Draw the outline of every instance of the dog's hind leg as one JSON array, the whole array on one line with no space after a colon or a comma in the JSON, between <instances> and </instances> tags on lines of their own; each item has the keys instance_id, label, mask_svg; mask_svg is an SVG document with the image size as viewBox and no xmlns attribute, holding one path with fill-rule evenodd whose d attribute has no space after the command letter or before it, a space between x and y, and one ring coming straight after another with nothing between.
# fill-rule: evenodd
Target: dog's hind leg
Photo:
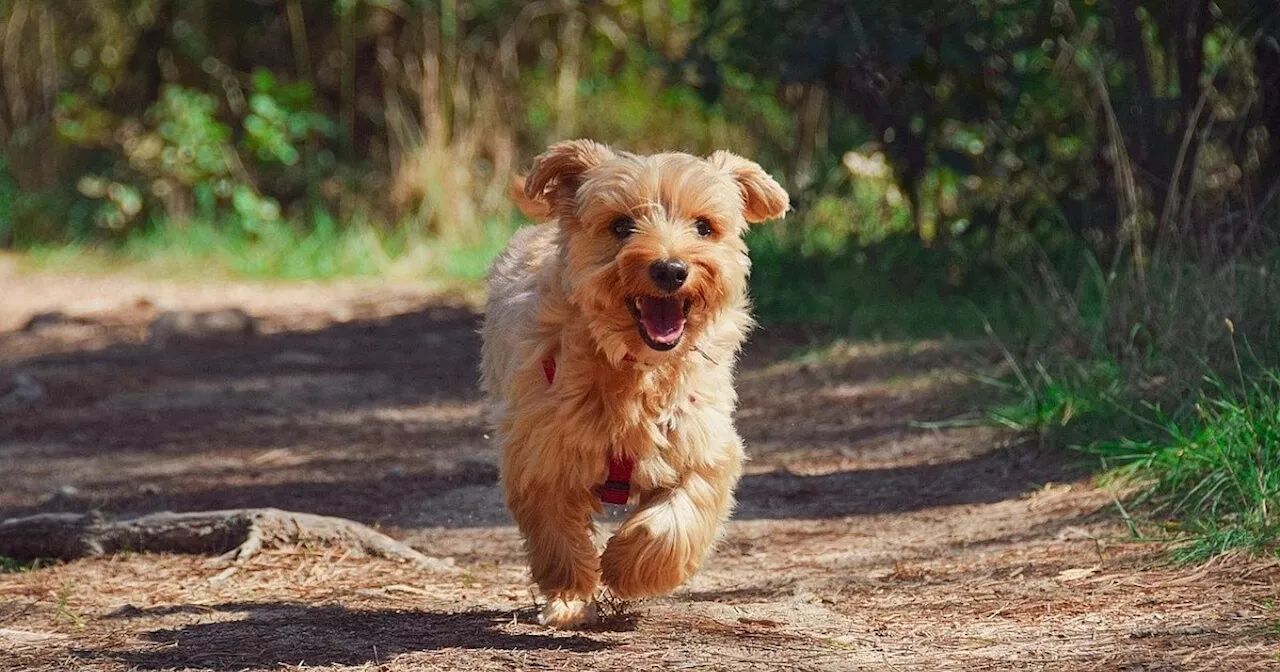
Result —
<instances>
[{"instance_id":1,"label":"dog's hind leg","mask_svg":"<svg viewBox=\"0 0 1280 672\"><path fill-rule=\"evenodd\" d=\"M594 501L591 492L557 492L549 488L508 489L507 503L525 539L533 578L548 601L538 618L542 624L562 628L591 624L597 619L594 597L599 575L599 561L597 551L592 541Z\"/></svg>"},{"instance_id":2,"label":"dog's hind leg","mask_svg":"<svg viewBox=\"0 0 1280 672\"><path fill-rule=\"evenodd\" d=\"M618 598L631 599L669 593L690 577L708 554L733 506L733 492L741 473L741 447L736 445L728 454L729 461L714 468L689 472L678 486L649 494L624 522L610 540L601 559L603 581Z\"/></svg>"}]
</instances>

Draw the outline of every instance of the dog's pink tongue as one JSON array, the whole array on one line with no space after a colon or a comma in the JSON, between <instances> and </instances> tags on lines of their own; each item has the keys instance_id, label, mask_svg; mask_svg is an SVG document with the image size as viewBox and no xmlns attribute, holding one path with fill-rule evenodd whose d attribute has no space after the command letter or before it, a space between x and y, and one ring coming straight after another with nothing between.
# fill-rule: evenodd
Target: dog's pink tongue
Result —
<instances>
[{"instance_id":1,"label":"dog's pink tongue","mask_svg":"<svg viewBox=\"0 0 1280 672\"><path fill-rule=\"evenodd\" d=\"M656 342L665 344L672 343L678 340L682 334L685 324L685 319L678 299L662 297L644 297L641 304L641 320L649 337Z\"/></svg>"}]
</instances>

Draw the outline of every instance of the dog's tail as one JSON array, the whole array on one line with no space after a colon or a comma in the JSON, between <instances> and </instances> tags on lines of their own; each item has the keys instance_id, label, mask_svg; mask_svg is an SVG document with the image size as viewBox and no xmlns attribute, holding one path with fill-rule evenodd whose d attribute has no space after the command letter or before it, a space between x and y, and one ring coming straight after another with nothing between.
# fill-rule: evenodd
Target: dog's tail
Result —
<instances>
[{"instance_id":1,"label":"dog's tail","mask_svg":"<svg viewBox=\"0 0 1280 672\"><path fill-rule=\"evenodd\" d=\"M550 218L550 206L544 201L531 198L525 192L525 176L517 176L512 180L511 193L511 198L522 213L528 218L536 222L544 222Z\"/></svg>"}]
</instances>

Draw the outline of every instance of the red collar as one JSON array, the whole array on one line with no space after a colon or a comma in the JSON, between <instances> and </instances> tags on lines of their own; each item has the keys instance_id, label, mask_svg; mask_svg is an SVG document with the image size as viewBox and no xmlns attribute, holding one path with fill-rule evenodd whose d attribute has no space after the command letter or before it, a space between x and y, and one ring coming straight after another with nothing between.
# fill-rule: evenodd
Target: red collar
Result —
<instances>
[{"instance_id":1,"label":"red collar","mask_svg":"<svg viewBox=\"0 0 1280 672\"><path fill-rule=\"evenodd\" d=\"M627 456L612 455L610 460L608 476L603 484L598 488L597 493L601 501L615 505L625 505L629 499L633 466L633 460ZM549 384L553 383L557 368L554 357L547 357L542 363L544 372ZM625 356L624 361L635 361L634 357L629 354Z\"/></svg>"}]
</instances>

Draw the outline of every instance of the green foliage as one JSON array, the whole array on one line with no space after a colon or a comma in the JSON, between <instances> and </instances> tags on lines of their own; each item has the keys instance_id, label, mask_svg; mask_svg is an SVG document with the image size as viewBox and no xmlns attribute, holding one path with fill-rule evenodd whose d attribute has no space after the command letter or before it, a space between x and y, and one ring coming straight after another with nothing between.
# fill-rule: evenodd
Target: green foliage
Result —
<instances>
[{"instance_id":1,"label":"green foliage","mask_svg":"<svg viewBox=\"0 0 1280 672\"><path fill-rule=\"evenodd\" d=\"M253 75L253 92L249 99L250 113L244 118L245 146L260 162L296 166L302 157L298 145L316 138L333 139L337 134L337 126L331 119L313 110L313 92L308 84L300 82L282 85L271 71L257 68Z\"/></svg>"},{"instance_id":2,"label":"green foliage","mask_svg":"<svg viewBox=\"0 0 1280 672\"><path fill-rule=\"evenodd\" d=\"M276 198L263 194L256 185L264 181L296 190L325 177L325 166L333 167L332 154L315 149L315 141L334 137L334 123L310 109L311 93L307 84L279 85L271 72L257 71L238 144L231 126L218 119L218 102L208 94L177 86L165 86L158 101L147 110L141 122L128 119L110 122L106 112L73 95L63 97L57 128L63 140L84 146L105 146L113 155L109 170L103 175L84 175L76 184L81 194L100 203L95 215L95 222L104 229L118 232L139 227L150 221L175 221L195 215L208 221L234 214L228 223L251 232L281 221L283 212ZM297 167L305 153L309 156L305 167Z\"/></svg>"},{"instance_id":3,"label":"green foliage","mask_svg":"<svg viewBox=\"0 0 1280 672\"><path fill-rule=\"evenodd\" d=\"M1275 180L1277 163L1255 161L1259 134L1280 138L1280 101L1250 107L1240 95L1260 82L1280 82L1279 14L1242 3L1211 3L1001 2L946 3L918 0L892 4L830 0L786 0L782 2L714 2L704 6L709 27L691 51L712 64L775 79L793 91L815 87L835 99L828 128L835 129L836 106L850 112L870 128L864 152L884 152L898 187L912 206L916 229L924 240L955 238L979 253L974 261L1004 263L1038 248L1068 248L1085 243L1108 258L1128 245L1139 264L1147 246L1195 237L1219 245L1223 231L1206 228L1222 208L1240 208L1250 200L1246 189ZM1230 142L1211 130L1216 124L1245 134Z\"/></svg>"},{"instance_id":4,"label":"green foliage","mask_svg":"<svg viewBox=\"0 0 1280 672\"><path fill-rule=\"evenodd\" d=\"M637 151L678 148L704 152L724 145L758 159L784 180L798 204L796 220L868 243L900 229L962 253L964 270L1013 263L1031 253L1087 245L1108 259L1130 250L1138 264L1151 244L1197 238L1239 247L1262 234L1247 227L1202 228L1225 208L1254 203L1280 169L1272 144L1280 135L1278 97L1258 94L1280 81L1277 16L1239 2L1185 3L1009 0L966 3L718 0L671 3L660 14L639 0L532 8L496 0L453 3L412 2L399 7L359 0L324 3L191 0L82 3L56 0L37 6L8 2L0 9L22 56L13 62L0 117L0 137L25 196L80 188L92 202L91 227L69 212L52 215L63 227L25 223L11 240L97 237L118 240L126 230L196 217L252 230L280 219L306 229L322 209L342 226L357 214L390 224L411 216L444 238L481 240L488 219L510 216L501 192L529 154L566 135L591 135ZM849 165L857 156L883 159L874 192L894 196L889 207L867 210L866 176Z\"/></svg>"}]
</instances>

